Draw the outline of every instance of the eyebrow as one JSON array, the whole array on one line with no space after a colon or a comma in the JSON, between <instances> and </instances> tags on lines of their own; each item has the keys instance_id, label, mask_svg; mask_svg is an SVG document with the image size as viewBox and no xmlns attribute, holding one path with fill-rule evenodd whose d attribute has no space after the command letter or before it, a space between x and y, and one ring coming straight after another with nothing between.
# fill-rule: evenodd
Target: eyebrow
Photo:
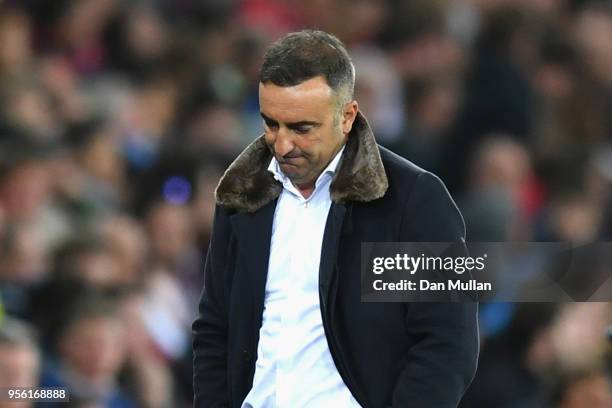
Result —
<instances>
[{"instance_id":1,"label":"eyebrow","mask_svg":"<svg viewBox=\"0 0 612 408\"><path fill-rule=\"evenodd\" d=\"M322 124L321 123L313 121L297 121L299 122L294 122L286 123L286 126L291 129L294 129L306 126L318 127ZM277 125L278 123L276 120L272 119L267 116L262 112L260 112L260 114L266 123L275 124Z\"/></svg>"}]
</instances>

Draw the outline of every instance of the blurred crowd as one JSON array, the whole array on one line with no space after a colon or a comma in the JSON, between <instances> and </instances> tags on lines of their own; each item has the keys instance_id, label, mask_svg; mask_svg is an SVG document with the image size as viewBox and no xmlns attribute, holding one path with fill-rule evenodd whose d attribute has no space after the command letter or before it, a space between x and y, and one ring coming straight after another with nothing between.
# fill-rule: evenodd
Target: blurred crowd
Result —
<instances>
[{"instance_id":1,"label":"blurred crowd","mask_svg":"<svg viewBox=\"0 0 612 408\"><path fill-rule=\"evenodd\" d=\"M213 192L220 175L238 152L263 131L258 109L257 78L265 46L289 31L315 27L334 33L348 45L357 71L356 97L380 143L442 177L465 215L469 241L605 241L612 237L612 1L575 0L175 0L0 0L0 386L68 387L73 407L187 407L191 405L191 326L202 285L202 265L208 243L214 208ZM605 331L612 321L612 306L606 303L530 304L497 303L481 305L481 360L478 374L461 407L499 407L611 408L610 367L611 346Z\"/></svg>"}]
</instances>

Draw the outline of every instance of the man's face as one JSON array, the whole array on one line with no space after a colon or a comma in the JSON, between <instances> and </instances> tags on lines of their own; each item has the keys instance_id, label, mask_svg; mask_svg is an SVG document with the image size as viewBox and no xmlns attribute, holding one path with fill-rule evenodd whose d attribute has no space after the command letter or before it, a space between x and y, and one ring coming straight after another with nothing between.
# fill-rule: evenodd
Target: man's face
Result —
<instances>
[{"instance_id":1,"label":"man's face","mask_svg":"<svg viewBox=\"0 0 612 408\"><path fill-rule=\"evenodd\" d=\"M333 91L327 84L324 77L320 76L305 81L295 86L287 87L278 86L270 82L259 84L259 97L261 114L264 120L265 140L278 162L283 173L298 187L308 187L313 185L319 175L343 145L350 130L357 111L357 102L352 102L339 111Z\"/></svg>"}]
</instances>

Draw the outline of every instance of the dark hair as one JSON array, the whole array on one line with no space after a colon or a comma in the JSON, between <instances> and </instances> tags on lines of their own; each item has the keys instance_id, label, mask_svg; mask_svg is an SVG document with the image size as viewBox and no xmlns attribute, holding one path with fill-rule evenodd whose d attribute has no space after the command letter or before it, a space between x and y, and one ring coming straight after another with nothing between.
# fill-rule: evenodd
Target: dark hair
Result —
<instances>
[{"instance_id":1,"label":"dark hair","mask_svg":"<svg viewBox=\"0 0 612 408\"><path fill-rule=\"evenodd\" d=\"M119 320L119 306L116 300L109 296L92 291L88 291L78 295L71 305L71 309L67 311L66 315L62 316L63 320L59 325L58 334L58 340L66 334L71 329L85 321L102 318L102 319Z\"/></svg>"},{"instance_id":2,"label":"dark hair","mask_svg":"<svg viewBox=\"0 0 612 408\"><path fill-rule=\"evenodd\" d=\"M347 97L352 98L354 87L354 68L350 57L343 43L333 35L322 31L314 30L305 30L289 34L272 44L265 54L260 73L260 83L271 82L276 85L285 87L297 85L309 79L319 76L323 76L330 87L334 92L347 92Z\"/></svg>"}]
</instances>

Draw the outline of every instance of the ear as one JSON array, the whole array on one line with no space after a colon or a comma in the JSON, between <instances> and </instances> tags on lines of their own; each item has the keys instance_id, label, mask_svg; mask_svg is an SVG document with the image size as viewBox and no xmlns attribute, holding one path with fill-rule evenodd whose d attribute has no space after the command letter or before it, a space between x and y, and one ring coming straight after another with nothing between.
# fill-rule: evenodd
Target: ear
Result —
<instances>
[{"instance_id":1,"label":"ear","mask_svg":"<svg viewBox=\"0 0 612 408\"><path fill-rule=\"evenodd\" d=\"M342 121L341 125L342 127L342 131L345 136L349 134L352 129L352 127L359 109L358 108L358 102L354 100L344 105L342 113Z\"/></svg>"}]
</instances>

